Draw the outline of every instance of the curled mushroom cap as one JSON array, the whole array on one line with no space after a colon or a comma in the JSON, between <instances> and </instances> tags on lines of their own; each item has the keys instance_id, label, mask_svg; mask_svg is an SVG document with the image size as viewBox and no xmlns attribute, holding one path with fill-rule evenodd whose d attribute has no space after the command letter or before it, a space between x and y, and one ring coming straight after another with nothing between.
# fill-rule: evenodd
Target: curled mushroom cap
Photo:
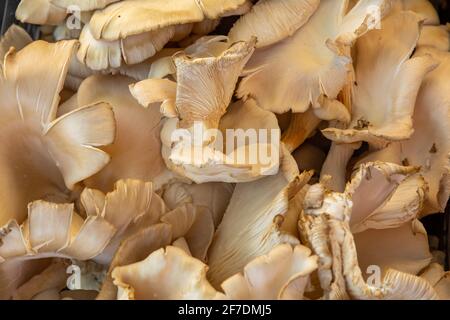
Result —
<instances>
[{"instance_id":1,"label":"curled mushroom cap","mask_svg":"<svg viewBox=\"0 0 450 320\"><path fill-rule=\"evenodd\" d=\"M307 21L317 8L319 4L320 0L263 0L258 2L252 7L251 11L240 18L234 25L229 34L230 41L235 42L241 40L250 40L253 36L257 36L257 48L268 46L282 40L291 35L303 25Z\"/></svg>"},{"instance_id":2,"label":"curled mushroom cap","mask_svg":"<svg viewBox=\"0 0 450 320\"><path fill-rule=\"evenodd\" d=\"M323 131L325 136L335 141L348 143L362 141L367 141L373 144L387 143L387 141L408 139L413 133L412 117L414 110L415 101L423 79L429 71L436 67L435 61L430 57L424 56L408 59L416 45L419 37L419 25L420 17L410 12L401 12L389 16L381 22L383 29L371 31L359 39L356 45L357 54L356 61L356 77L353 91L352 120L346 129L328 128Z\"/></svg>"},{"instance_id":3,"label":"curled mushroom cap","mask_svg":"<svg viewBox=\"0 0 450 320\"><path fill-rule=\"evenodd\" d=\"M16 219L20 224L26 216L27 204L34 200L41 199L60 202L70 200L70 190L79 182L96 173L108 163L109 155L96 147L107 145L114 141L115 127L114 116L110 106L105 103L99 103L78 108L58 118L56 116L59 97L72 53L76 46L74 41L51 44L41 41L36 41L17 52L13 50L6 55L0 82L0 90L2 115L0 135L3 142L0 160L2 171L0 210L0 225L4 225L11 219ZM34 63L35 59L40 60L39 65Z\"/></svg>"},{"instance_id":4,"label":"curled mushroom cap","mask_svg":"<svg viewBox=\"0 0 450 320\"><path fill-rule=\"evenodd\" d=\"M1 238L0 255L2 261L34 259L42 259L48 257L56 257L83 260L93 259L107 265L111 260L121 240L141 228L155 224L165 212L165 206L161 199L153 192L151 183L146 183L134 180L117 181L115 190L105 195L97 190L85 189L81 196L81 202L86 212L86 219L74 212L74 204L55 204L39 200L28 204L28 219L20 226L14 219L2 228Z\"/></svg>"},{"instance_id":5,"label":"curled mushroom cap","mask_svg":"<svg viewBox=\"0 0 450 320\"><path fill-rule=\"evenodd\" d=\"M145 106L158 101L163 101L161 108L162 113L170 118L165 122L161 134L163 146L162 154L169 169L197 183L220 181L229 183L256 180L262 176L276 173L279 160L279 132L276 118L272 113L262 110L251 100L237 102L229 106L237 81L243 67L253 52L254 42L239 42L231 45L222 41L225 37L215 37L211 38L203 38L183 52L176 54L174 58L177 72L177 83L164 79L148 79L131 87L131 92L140 103ZM234 141L238 138L237 145Z\"/></svg>"},{"instance_id":6,"label":"curled mushroom cap","mask_svg":"<svg viewBox=\"0 0 450 320\"><path fill-rule=\"evenodd\" d=\"M414 176L415 169L386 163L374 163L361 166L343 194L330 192L321 185L312 186L306 194L299 226L304 233L315 254L319 255L319 279L326 298L336 296L336 290L344 290L352 297L358 299L427 299L436 298L436 294L431 286L416 275L429 264L431 257L428 248L426 232L421 224L415 218L420 210L420 205L416 206L412 213L408 210L403 209L404 202L398 200L402 184ZM358 230L357 226L361 226L361 221L366 221L366 227ZM398 210L382 210L396 207ZM418 200L423 202L423 196ZM372 247L376 243L377 248ZM410 189L406 196L411 193Z\"/></svg>"},{"instance_id":7,"label":"curled mushroom cap","mask_svg":"<svg viewBox=\"0 0 450 320\"><path fill-rule=\"evenodd\" d=\"M258 257L247 264L244 268L243 273L239 273L225 280L221 285L227 298L235 300L246 300L253 299L257 300L266 299L283 299L298 300L303 299L303 295L309 279L310 274L317 268L317 256L311 256L311 250L299 244L293 248L288 244L281 244L273 249L266 255Z\"/></svg>"},{"instance_id":8,"label":"curled mushroom cap","mask_svg":"<svg viewBox=\"0 0 450 320\"><path fill-rule=\"evenodd\" d=\"M422 55L431 56L440 63L438 67L427 75L419 92L415 108L413 121L414 125L414 132L410 139L396 143L392 143L388 147L368 155L361 161L387 161L399 164L403 163L420 167L423 176L429 187L426 193L426 200L422 215L438 212L443 212L449 197L449 141L448 137L449 127L449 112L450 108L449 97L449 83L447 79L450 71L450 54L433 48L422 47L416 51L416 56L421 57Z\"/></svg>"},{"instance_id":9,"label":"curled mushroom cap","mask_svg":"<svg viewBox=\"0 0 450 320\"><path fill-rule=\"evenodd\" d=\"M115 268L112 273L113 281L119 288L118 299L155 300L185 299L190 300L206 299L207 300L216 298L220 295L209 283L206 277L208 267L200 261L190 256L181 249L173 246L169 246L151 253L145 260L129 265Z\"/></svg>"},{"instance_id":10,"label":"curled mushroom cap","mask_svg":"<svg viewBox=\"0 0 450 320\"><path fill-rule=\"evenodd\" d=\"M370 22L376 14L383 10L384 0L366 0L360 1L346 14L348 1L322 0L318 8L305 25L299 29L290 37L272 46L258 50L254 54L246 67L247 75L240 84L238 91L238 97L253 97L262 108L278 113L282 113L291 110L295 112L305 112L309 107L311 103L317 107L321 96L326 96L330 101L334 101L346 82L347 73L351 70L351 58L344 52L356 39L370 29L376 26Z\"/></svg>"},{"instance_id":11,"label":"curled mushroom cap","mask_svg":"<svg viewBox=\"0 0 450 320\"><path fill-rule=\"evenodd\" d=\"M76 7L80 9L78 10L85 11L90 11L104 8L110 4L115 2L122 1L120 0L49 0L51 3L59 7L66 9L72 7Z\"/></svg>"},{"instance_id":12,"label":"curled mushroom cap","mask_svg":"<svg viewBox=\"0 0 450 320\"><path fill-rule=\"evenodd\" d=\"M163 0L150 1L142 0L130 0L113 4L102 10L96 12L93 16L90 22L91 29L95 38L112 41L132 35L155 30L164 27L177 24L189 23L202 21L205 18L214 19L227 12L236 9L247 1L243 0L231 0L223 1L201 0L177 0L168 2ZM119 16L116 12L120 12Z\"/></svg>"},{"instance_id":13,"label":"curled mushroom cap","mask_svg":"<svg viewBox=\"0 0 450 320\"><path fill-rule=\"evenodd\" d=\"M277 175L270 176L250 183L241 183L236 186L234 192L222 221L218 228L208 254L209 278L216 287L227 278L238 272L249 262L258 256L266 254L278 244L283 243L298 244L296 229L297 214L296 210L290 210L290 203L298 193L291 190L298 191L306 185L311 177L312 173L308 172L298 175L297 165L291 155L284 148L281 167Z\"/></svg>"}]
</instances>

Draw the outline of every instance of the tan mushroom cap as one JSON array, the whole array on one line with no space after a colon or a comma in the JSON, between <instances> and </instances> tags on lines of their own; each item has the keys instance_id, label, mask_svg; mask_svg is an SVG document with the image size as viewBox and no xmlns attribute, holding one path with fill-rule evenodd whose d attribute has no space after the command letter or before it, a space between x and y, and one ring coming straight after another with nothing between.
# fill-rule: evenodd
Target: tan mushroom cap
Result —
<instances>
[{"instance_id":1,"label":"tan mushroom cap","mask_svg":"<svg viewBox=\"0 0 450 320\"><path fill-rule=\"evenodd\" d=\"M282 244L277 246L267 254L256 258L250 262L244 267L243 272L230 277L221 284L227 298L234 300L259 300L278 299L301 300L308 282L310 274L317 268L317 257L311 255L311 250L301 245L293 247L288 244Z\"/></svg>"},{"instance_id":2,"label":"tan mushroom cap","mask_svg":"<svg viewBox=\"0 0 450 320\"><path fill-rule=\"evenodd\" d=\"M312 174L310 171L299 175L295 161L285 148L282 154L282 163L278 175L268 176L254 182L237 184L222 221L218 228L208 254L208 261L210 268L208 276L212 283L218 287L221 282L239 271L249 262L258 256L266 254L277 245L283 243L289 243L295 245L299 243L296 232L297 214L295 210L290 211L290 202L296 193L290 195L290 189L302 189L308 182Z\"/></svg>"},{"instance_id":3,"label":"tan mushroom cap","mask_svg":"<svg viewBox=\"0 0 450 320\"><path fill-rule=\"evenodd\" d=\"M253 36L257 38L257 43L256 47L260 48L274 44L290 36L302 26L304 25L319 5L319 0L263 0L256 3L248 13L244 15L235 23L228 36L231 42L250 40Z\"/></svg>"},{"instance_id":4,"label":"tan mushroom cap","mask_svg":"<svg viewBox=\"0 0 450 320\"><path fill-rule=\"evenodd\" d=\"M346 83L346 75L351 69L351 59L345 49L351 46L356 39L367 31L376 26L369 23L375 13L368 8L379 8L383 12L384 0L361 0L345 15L348 1L322 0L318 8L305 25L297 30L292 36L271 46L256 51L246 66L246 76L240 84L237 94L240 98L252 97L262 108L278 113L283 113L291 110L295 112L305 112L311 104L314 106L319 105L319 97L324 96L334 101Z\"/></svg>"},{"instance_id":5,"label":"tan mushroom cap","mask_svg":"<svg viewBox=\"0 0 450 320\"><path fill-rule=\"evenodd\" d=\"M152 252L145 260L126 266L118 267L113 270L112 275L114 282L119 288L118 298L137 300L157 300L184 299L193 300L212 299L216 298L220 295L209 283L206 277L208 267L200 261L191 257L184 250L171 246Z\"/></svg>"},{"instance_id":6,"label":"tan mushroom cap","mask_svg":"<svg viewBox=\"0 0 450 320\"><path fill-rule=\"evenodd\" d=\"M423 79L436 65L435 61L429 56L416 57L409 59L419 39L420 25L420 17L412 12L401 12L390 15L382 21L382 29L371 31L359 39L356 45L357 54L356 59L356 77L353 91L352 120L344 130L336 128L330 128L323 130L324 135L328 138L338 142L350 143L364 141L377 145L393 141L403 140L409 138L413 132L412 116L414 112L415 101Z\"/></svg>"},{"instance_id":7,"label":"tan mushroom cap","mask_svg":"<svg viewBox=\"0 0 450 320\"><path fill-rule=\"evenodd\" d=\"M0 224L4 225L11 219L17 219L20 224L26 215L27 204L33 200L42 199L61 202L70 200L70 190L77 183L97 172L109 162L109 155L96 148L109 144L114 140L115 126L114 117L110 106L104 103L81 107L56 119L56 113L59 100L59 93L62 88L72 53L76 47L75 41L52 44L37 40L18 52L10 51L5 58L4 71L1 80L0 93L3 99L2 107L2 129L0 135L4 141L0 159L3 171L2 188L2 201L0 207ZM34 59L39 59L40 63L36 64ZM11 140L11 136L17 137ZM17 151L11 154L11 150Z\"/></svg>"},{"instance_id":8,"label":"tan mushroom cap","mask_svg":"<svg viewBox=\"0 0 450 320\"><path fill-rule=\"evenodd\" d=\"M449 197L449 141L448 137L449 127L449 114L450 106L448 96L450 92L447 79L449 74L450 60L450 54L430 47L420 47L416 54L419 58L423 55L430 56L441 64L426 76L418 95L413 118L414 132L410 139L396 143L392 143L388 147L370 154L361 161L387 161L399 164L404 163L420 167L423 176L428 185L429 189L426 193L426 200L422 215L438 212L443 212Z\"/></svg>"},{"instance_id":9,"label":"tan mushroom cap","mask_svg":"<svg viewBox=\"0 0 450 320\"><path fill-rule=\"evenodd\" d=\"M104 101L111 105L115 116L116 124L116 136L114 144L104 149L113 159L97 174L84 181L88 187L99 189L105 192L111 191L116 181L122 179L133 179L145 181L152 181L160 187L164 179L167 170L160 153L161 147L160 135L161 125L161 119L158 106L154 105L146 109L139 105L129 91L129 85L135 80L123 76L101 75L94 75L83 81L77 93L78 105L90 104Z\"/></svg>"}]
</instances>

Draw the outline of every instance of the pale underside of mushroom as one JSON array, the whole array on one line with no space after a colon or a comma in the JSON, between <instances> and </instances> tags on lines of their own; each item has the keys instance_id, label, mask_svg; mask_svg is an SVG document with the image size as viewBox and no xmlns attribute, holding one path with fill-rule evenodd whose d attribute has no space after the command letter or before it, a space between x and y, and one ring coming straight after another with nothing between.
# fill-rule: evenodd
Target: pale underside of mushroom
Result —
<instances>
[{"instance_id":1,"label":"pale underside of mushroom","mask_svg":"<svg viewBox=\"0 0 450 320\"><path fill-rule=\"evenodd\" d=\"M279 299L302 299L310 274L317 268L316 257L311 255L311 251L306 247L299 245L293 247L287 243L277 246L266 255L259 256L247 264L242 272L237 273L222 283L223 293L213 288L206 277L208 266L191 256L186 242L182 238L171 245L152 252L145 260L115 268L112 273L114 284L118 286L118 299L133 300L184 299L193 300L228 299L249 300L258 299L262 300Z\"/></svg>"},{"instance_id":2,"label":"pale underside of mushroom","mask_svg":"<svg viewBox=\"0 0 450 320\"><path fill-rule=\"evenodd\" d=\"M81 45L78 55L79 60L96 70L103 70L111 67L116 68L123 64L134 64L139 63L153 56L165 46L169 41L177 42L186 38L193 30L193 23L200 23L206 19L216 19L222 16L243 14L251 8L251 3L245 0L231 0L225 3L221 2L203 2L199 0L179 0L168 2L164 0L151 1L135 0L129 0L113 4L102 10L95 11L89 23L84 26L80 39Z\"/></svg>"},{"instance_id":3,"label":"pale underside of mushroom","mask_svg":"<svg viewBox=\"0 0 450 320\"><path fill-rule=\"evenodd\" d=\"M416 97L423 79L436 65L434 60L427 56L416 57L409 59L417 43L420 31L419 27L420 17L412 12L399 12L391 15L381 21L382 29L371 31L359 39L356 44L356 76L353 88L352 120L345 129L335 128L327 128L323 132L326 137L338 142L350 143L362 141L366 141L374 145L385 145L390 141L396 141L408 139L413 134L413 123L412 119Z\"/></svg>"},{"instance_id":4,"label":"pale underside of mushroom","mask_svg":"<svg viewBox=\"0 0 450 320\"><path fill-rule=\"evenodd\" d=\"M324 97L326 102L341 106L336 100L338 94L346 83L347 73L351 72L351 59L346 52L355 40L369 30L376 27L374 14L384 11L384 0L366 0L360 1L346 14L348 1L322 0L318 8L305 25L297 30L292 36L271 46L257 50L248 63L245 72L246 76L241 83L237 93L238 97L251 97L264 109L278 113L282 113L290 110L294 112L304 112L311 106L320 107L319 98Z\"/></svg>"},{"instance_id":5,"label":"pale underside of mushroom","mask_svg":"<svg viewBox=\"0 0 450 320\"><path fill-rule=\"evenodd\" d=\"M235 188L229 204L222 221L218 228L208 254L209 278L216 287L227 278L236 273L254 258L266 254L277 245L282 243L299 244L296 231L296 224L298 213L294 210L290 210L290 201L308 182L313 172L304 172L300 176L295 161L283 146L281 168L277 175L270 176L253 182L238 184Z\"/></svg>"},{"instance_id":6,"label":"pale underside of mushroom","mask_svg":"<svg viewBox=\"0 0 450 320\"><path fill-rule=\"evenodd\" d=\"M276 173L278 166L278 157L279 132L276 117L269 112L260 110L253 100L235 102L229 107L236 82L244 65L253 51L254 42L238 42L232 45L222 42L223 37L216 37L197 43L174 56L177 73L177 83L164 79L149 79L136 84L130 88L133 95L144 107L162 100L161 111L167 118L161 133L163 147L162 154L169 169L197 183L219 181L231 183L256 180L262 176ZM256 138L242 140L240 135ZM232 140L238 138L237 144ZM198 77L203 81L195 81ZM261 138L261 133L266 136Z\"/></svg>"},{"instance_id":7,"label":"pale underside of mushroom","mask_svg":"<svg viewBox=\"0 0 450 320\"><path fill-rule=\"evenodd\" d=\"M263 0L256 3L249 12L243 16L235 23L228 36L231 42L250 40L251 38L256 36L257 40L256 48L260 48L274 44L290 36L303 25L304 25L319 5L319 0Z\"/></svg>"}]
</instances>

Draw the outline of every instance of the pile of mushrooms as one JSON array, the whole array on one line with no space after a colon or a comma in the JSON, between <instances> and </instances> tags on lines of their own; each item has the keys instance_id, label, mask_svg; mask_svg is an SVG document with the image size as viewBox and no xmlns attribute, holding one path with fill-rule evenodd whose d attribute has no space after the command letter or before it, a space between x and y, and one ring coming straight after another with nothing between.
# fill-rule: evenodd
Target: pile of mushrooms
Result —
<instances>
[{"instance_id":1,"label":"pile of mushrooms","mask_svg":"<svg viewBox=\"0 0 450 320\"><path fill-rule=\"evenodd\" d=\"M450 272L445 270L446 253L440 251L419 220L427 215L444 213L450 192L450 26L441 25L437 14L428 0L22 0L15 15L20 22L40 25L40 39L33 41L22 28L14 24L0 40L0 123L0 299L450 299ZM267 137L251 133L270 133Z\"/></svg>"}]
</instances>

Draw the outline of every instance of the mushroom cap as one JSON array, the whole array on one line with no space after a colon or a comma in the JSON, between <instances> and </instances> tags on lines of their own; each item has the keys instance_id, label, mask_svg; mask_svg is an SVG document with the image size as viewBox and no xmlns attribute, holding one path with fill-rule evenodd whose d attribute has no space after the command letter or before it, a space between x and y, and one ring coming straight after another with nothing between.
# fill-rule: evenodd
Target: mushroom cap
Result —
<instances>
[{"instance_id":1,"label":"mushroom cap","mask_svg":"<svg viewBox=\"0 0 450 320\"><path fill-rule=\"evenodd\" d=\"M336 128L328 128L322 131L326 137L338 142L350 143L364 141L377 145L393 141L408 139L413 134L413 125L412 118L417 95L425 75L436 67L435 61L430 57L426 56L409 58L415 48L419 37L420 27L420 17L412 12L400 12L391 15L382 21L382 29L369 32L358 40L356 46L356 76L353 88L352 120L344 130Z\"/></svg>"},{"instance_id":2,"label":"mushroom cap","mask_svg":"<svg viewBox=\"0 0 450 320\"><path fill-rule=\"evenodd\" d=\"M257 2L248 13L242 16L233 26L228 35L231 42L242 41L249 41L253 36L257 38L256 48L260 48L274 44L290 36L302 26L304 25L319 5L320 0L263 0Z\"/></svg>"},{"instance_id":3,"label":"mushroom cap","mask_svg":"<svg viewBox=\"0 0 450 320\"><path fill-rule=\"evenodd\" d=\"M248 63L245 70L246 75L240 84L236 95L241 98L251 97L264 109L279 113L283 113L291 110L298 113L305 112L311 105L318 105L319 98L324 95L330 99L334 100L345 84L348 72L351 71L351 57L345 53L345 48L350 46L357 38L374 26L368 23L375 13L368 8L379 8L382 12L384 4L383 0L361 0L346 14L348 1L322 0L318 8L305 25L297 30L292 36L271 46L257 50Z\"/></svg>"}]
</instances>

